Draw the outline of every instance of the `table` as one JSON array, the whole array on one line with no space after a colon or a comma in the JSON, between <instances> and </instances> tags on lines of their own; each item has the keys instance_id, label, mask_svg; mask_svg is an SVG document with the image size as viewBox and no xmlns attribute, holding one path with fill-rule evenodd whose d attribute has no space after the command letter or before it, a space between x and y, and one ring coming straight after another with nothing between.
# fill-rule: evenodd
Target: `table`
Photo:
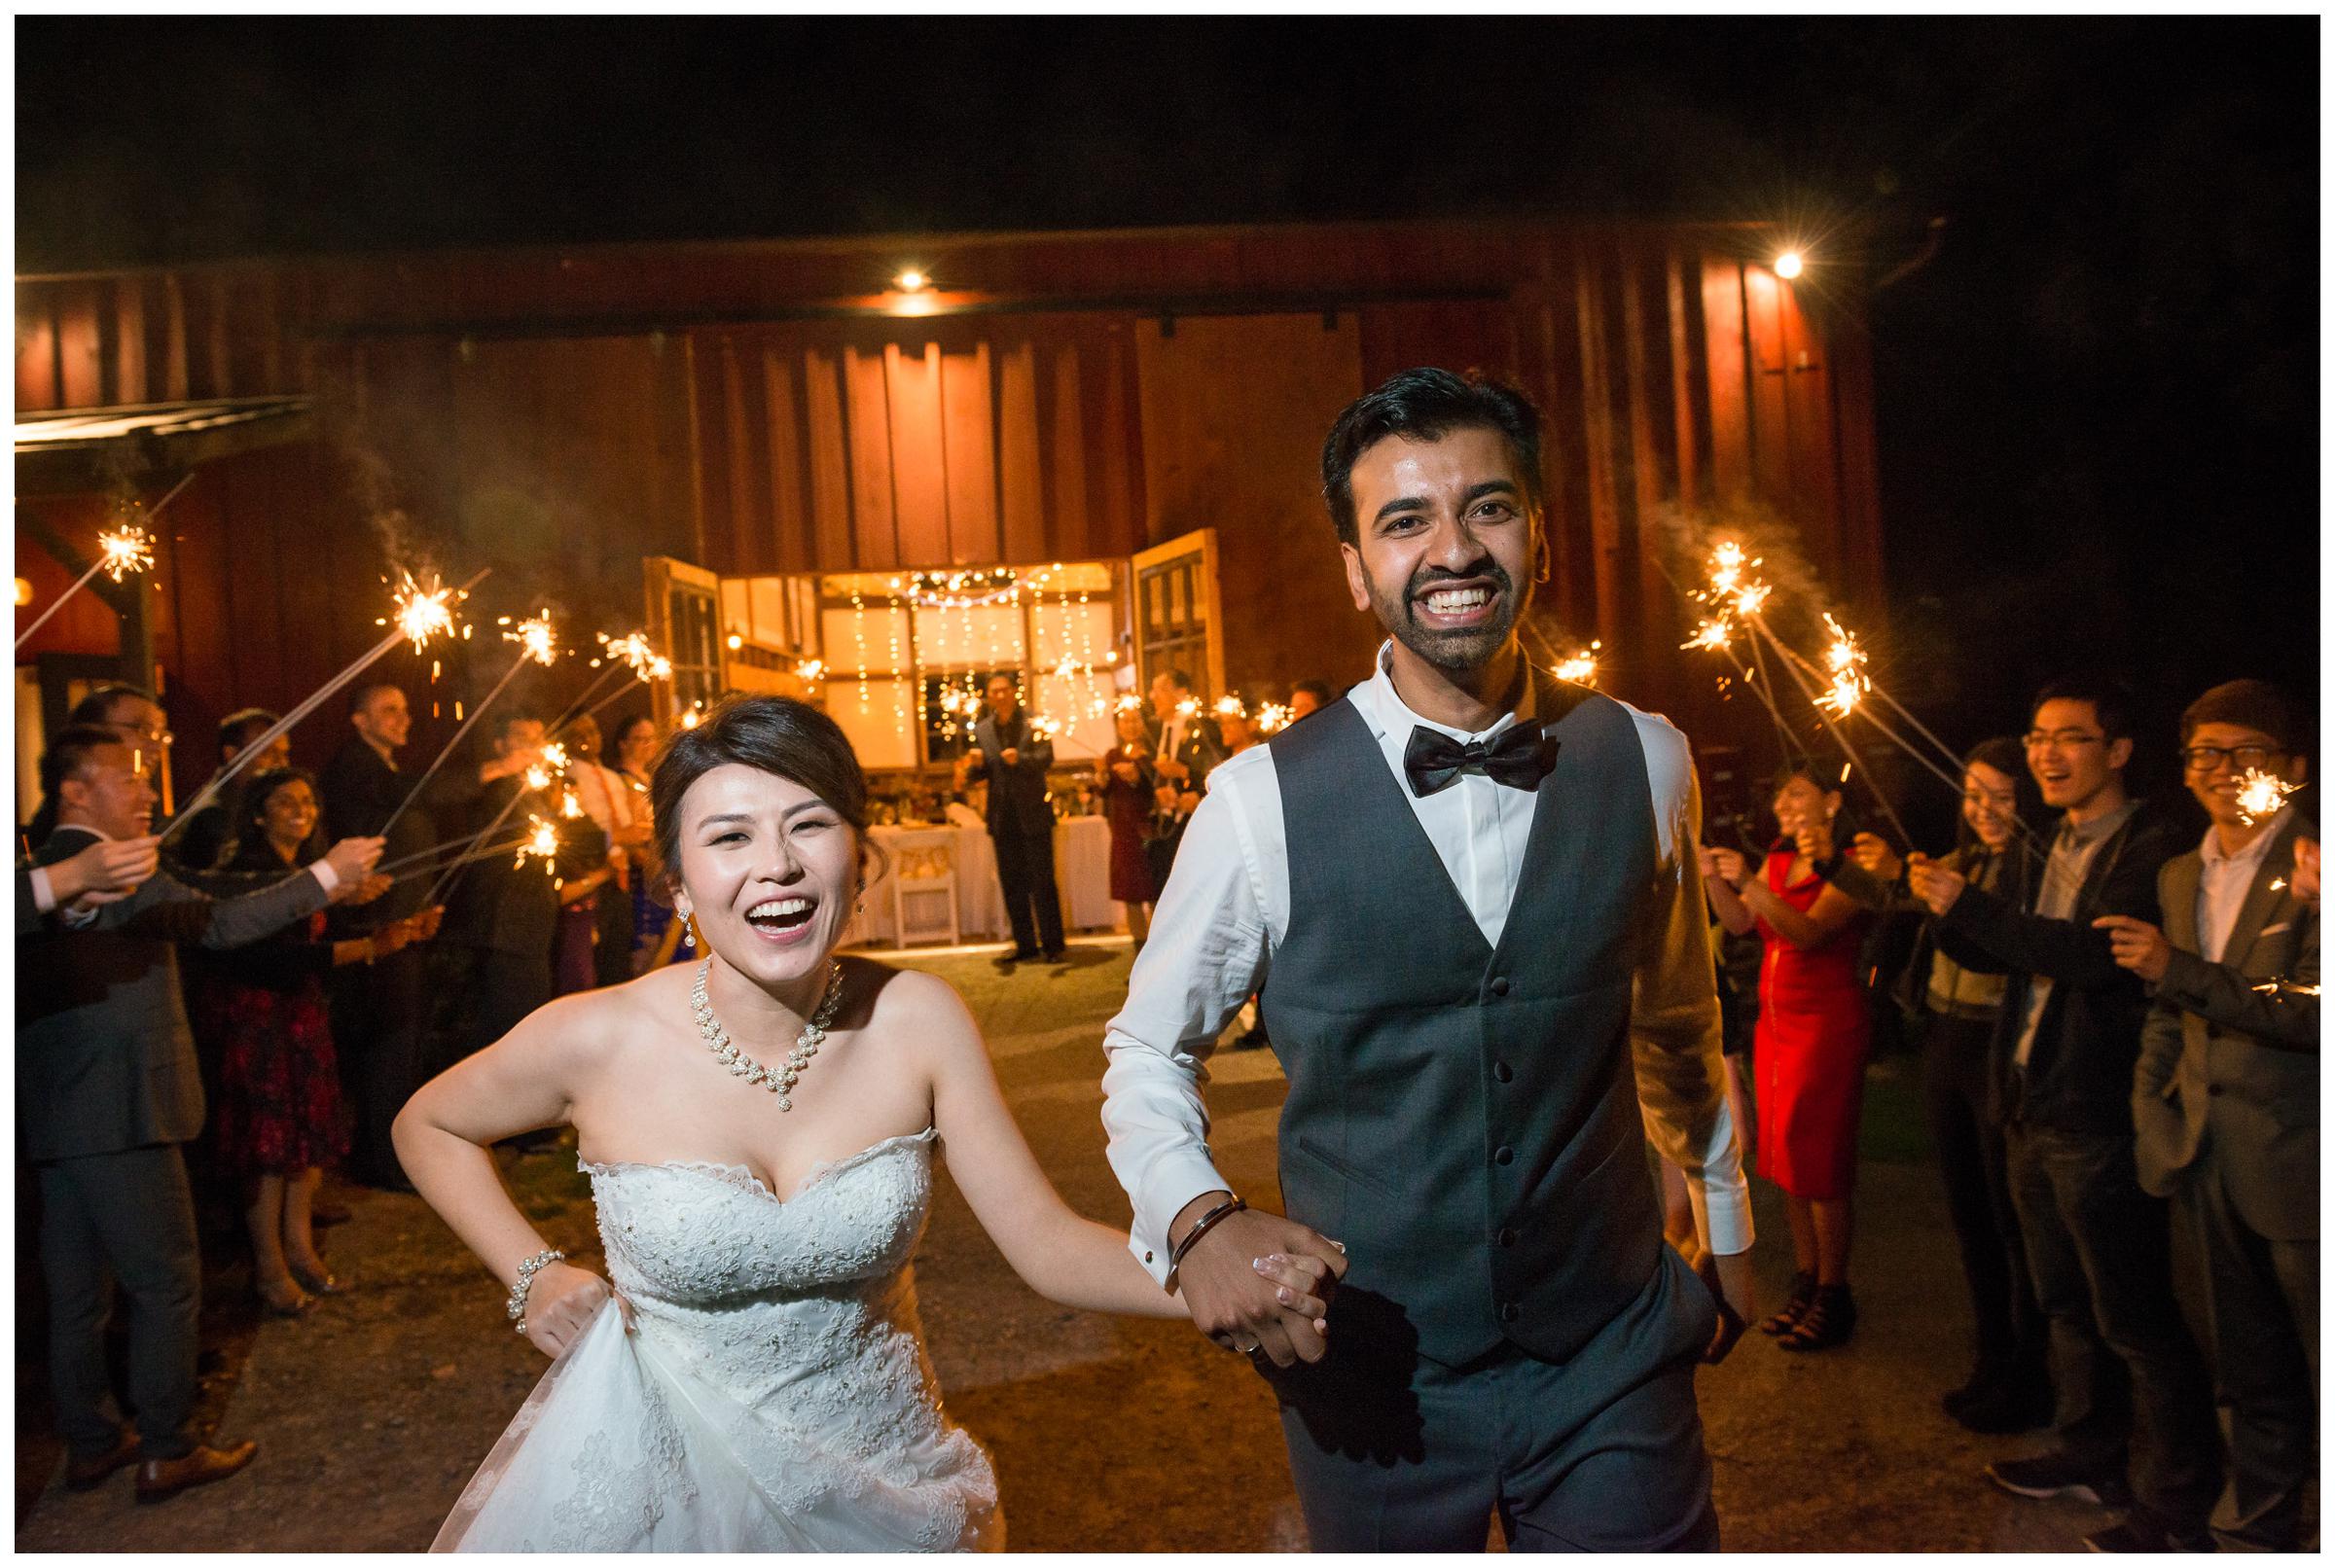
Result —
<instances>
[{"instance_id":1,"label":"table","mask_svg":"<svg viewBox=\"0 0 2335 1568\"><path fill-rule=\"evenodd\" d=\"M866 890L862 908L844 934L842 945L893 946L898 938L893 904L894 868L903 858L946 854L953 866L960 941L1010 940L1010 929L997 877L993 843L985 828L927 825L876 826L868 833L883 872ZM1066 931L1123 930L1123 913L1109 893L1110 832L1107 820L1097 815L1057 819L1054 836L1057 883Z\"/></svg>"}]
</instances>

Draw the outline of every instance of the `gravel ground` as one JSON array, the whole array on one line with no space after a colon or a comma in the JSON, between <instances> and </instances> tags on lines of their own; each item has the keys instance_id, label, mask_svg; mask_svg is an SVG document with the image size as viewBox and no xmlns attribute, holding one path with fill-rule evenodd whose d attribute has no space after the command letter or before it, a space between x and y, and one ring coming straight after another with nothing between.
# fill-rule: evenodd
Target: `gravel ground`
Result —
<instances>
[{"instance_id":1,"label":"gravel ground","mask_svg":"<svg viewBox=\"0 0 2335 1568\"><path fill-rule=\"evenodd\" d=\"M246 1475L154 1508L134 1508L126 1473L90 1494L69 1495L19 1344L18 1549L24 1550L415 1550L423 1548L544 1365L506 1326L499 1291L416 1197L358 1191L351 1222L326 1234L335 1264L357 1287L296 1322L215 1312L219 1364L208 1397L226 1437L258 1437L262 1455ZM1861 1326L1852 1346L1821 1357L1789 1357L1753 1335L1725 1365L1700 1374L1725 1545L1732 1550L2070 1550L2111 1515L2097 1508L2015 1501L1982 1481L1987 1460L2035 1448L2036 1439L1977 1439L1946 1420L1935 1401L1965 1371L1968 1351L1958 1269L1914 1111L1909 1061L1877 1063L1868 1094L1857 1267ZM1012 1547L1031 1550L1290 1550L1306 1544L1269 1395L1245 1365L1176 1324L1114 1320L1055 1307L1019 1283L945 1180L916 1269L932 1351L952 1413L989 1448L999 1474ZM918 959L958 986L983 1021L1005 1091L1043 1164L1075 1208L1122 1224L1127 1204L1106 1164L1097 1122L1100 1028L1123 995L1129 955L1122 945L1074 947L1072 964L999 977L981 956ZM1272 1194L1274 1127L1284 1086L1270 1051L1225 1052L1216 1057L1215 1151L1229 1177L1249 1195ZM564 1148L513 1158L513 1188L553 1242L587 1262L598 1256L587 1187ZM1779 1194L1755 1181L1763 1293L1779 1297L1790 1269Z\"/></svg>"}]
</instances>

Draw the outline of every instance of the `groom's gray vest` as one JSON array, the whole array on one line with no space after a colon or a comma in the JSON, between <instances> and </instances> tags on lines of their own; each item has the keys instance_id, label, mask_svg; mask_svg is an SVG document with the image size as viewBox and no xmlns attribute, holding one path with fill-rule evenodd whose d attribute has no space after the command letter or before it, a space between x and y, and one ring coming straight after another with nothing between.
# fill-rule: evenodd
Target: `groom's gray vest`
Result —
<instances>
[{"instance_id":1,"label":"groom's gray vest","mask_svg":"<svg viewBox=\"0 0 2335 1568\"><path fill-rule=\"evenodd\" d=\"M1509 1340L1541 1359L1563 1363L1645 1290L1661 1266L1662 1229L1646 1164L1629 1041L1633 977L1656 889L1656 831L1643 752L1629 711L1608 697L1543 682L1536 711L1558 716L1556 765L1540 785L1519 886L1497 948L1488 944L1350 698L1284 731L1271 741L1283 804L1290 884L1289 929L1274 956L1261 1006L1290 1084L1279 1130L1279 1169L1287 1213L1348 1246L1348 1285L1387 1297L1408 1315L1424 1356L1461 1365Z\"/></svg>"}]
</instances>

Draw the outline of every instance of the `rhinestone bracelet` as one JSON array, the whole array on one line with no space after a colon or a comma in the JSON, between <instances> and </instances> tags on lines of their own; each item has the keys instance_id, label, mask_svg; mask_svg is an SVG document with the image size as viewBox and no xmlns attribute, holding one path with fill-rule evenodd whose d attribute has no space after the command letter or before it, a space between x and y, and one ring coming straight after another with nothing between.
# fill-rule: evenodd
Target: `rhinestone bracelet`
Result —
<instances>
[{"instance_id":1,"label":"rhinestone bracelet","mask_svg":"<svg viewBox=\"0 0 2335 1568\"><path fill-rule=\"evenodd\" d=\"M514 1322L515 1332L523 1336L528 1331L523 1317L526 1301L534 1275L554 1262L563 1260L567 1257L563 1251L555 1248L546 1250L519 1264L517 1279L510 1288L506 1315Z\"/></svg>"}]
</instances>

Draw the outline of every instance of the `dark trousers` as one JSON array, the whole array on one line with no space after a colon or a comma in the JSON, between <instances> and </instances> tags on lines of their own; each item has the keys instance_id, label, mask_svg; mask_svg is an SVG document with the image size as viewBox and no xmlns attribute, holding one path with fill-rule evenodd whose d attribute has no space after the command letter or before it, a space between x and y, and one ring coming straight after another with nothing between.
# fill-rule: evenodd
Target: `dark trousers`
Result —
<instances>
[{"instance_id":1,"label":"dark trousers","mask_svg":"<svg viewBox=\"0 0 2335 1568\"><path fill-rule=\"evenodd\" d=\"M1970 1300L1979 1374L1996 1380L2022 1380L2048 1375L2048 1331L2034 1298L2007 1179L2003 1133L1989 1113L1989 1053L1994 1022L1931 1014L1924 1020L1923 1044L1925 1110Z\"/></svg>"},{"instance_id":2,"label":"dark trousers","mask_svg":"<svg viewBox=\"0 0 2335 1568\"><path fill-rule=\"evenodd\" d=\"M2271 1240L2255 1231L2231 1204L2209 1142L2173 1201L2174 1222L2184 1245L2194 1318L2209 1351L2222 1434L2229 1456L2229 1479L2211 1515L2212 1530L2224 1548L2282 1551L2317 1550L2302 1535L2303 1488L2317 1474L2318 1306L2318 1242Z\"/></svg>"},{"instance_id":3,"label":"dark trousers","mask_svg":"<svg viewBox=\"0 0 2335 1568\"><path fill-rule=\"evenodd\" d=\"M356 1180L374 1185L401 1185L404 1178L389 1136L397 1113L428 1076L428 950L410 946L370 965L345 965L333 976L332 1020L334 1041L354 1127L349 1171Z\"/></svg>"},{"instance_id":4,"label":"dark trousers","mask_svg":"<svg viewBox=\"0 0 2335 1568\"><path fill-rule=\"evenodd\" d=\"M596 911L597 940L594 951L595 983L602 987L629 982L633 977L631 954L634 938L634 909L631 892L611 882L601 887ZM644 873L636 870L631 874L636 877Z\"/></svg>"},{"instance_id":5,"label":"dark trousers","mask_svg":"<svg viewBox=\"0 0 2335 1568\"><path fill-rule=\"evenodd\" d=\"M190 1188L179 1147L159 1145L128 1151L62 1159L38 1166L43 1212L41 1247L49 1301L51 1376L61 1435L74 1458L94 1458L114 1447L121 1424L109 1410L110 1391L103 1338L115 1282L128 1303L128 1392L146 1456L175 1458L193 1450L201 1264Z\"/></svg>"},{"instance_id":6,"label":"dark trousers","mask_svg":"<svg viewBox=\"0 0 2335 1568\"><path fill-rule=\"evenodd\" d=\"M435 954L431 978L442 1002L433 1048L432 1073L442 1071L492 1044L555 996L553 960L548 937L543 947L521 953L453 944Z\"/></svg>"},{"instance_id":7,"label":"dark trousers","mask_svg":"<svg viewBox=\"0 0 2335 1568\"><path fill-rule=\"evenodd\" d=\"M2153 1524L2181 1537L2201 1534L2220 1483L2209 1377L2173 1296L2168 1206L2139 1189L2130 1134L2078 1133L2014 1122L2006 1130L2009 1180L2038 1302L2049 1323L2057 1438L2069 1458L2100 1475L2128 1475L2137 1508Z\"/></svg>"},{"instance_id":8,"label":"dark trousers","mask_svg":"<svg viewBox=\"0 0 2335 1568\"><path fill-rule=\"evenodd\" d=\"M1001 890L1018 951L1060 952L1065 943L1055 872L1052 828L1034 834L1004 824L992 824L991 832Z\"/></svg>"},{"instance_id":9,"label":"dark trousers","mask_svg":"<svg viewBox=\"0 0 2335 1568\"><path fill-rule=\"evenodd\" d=\"M1421 1358L1373 1318L1399 1321L1400 1309L1349 1285L1339 1295L1340 1333L1322 1363L1284 1370L1262 1368L1278 1396L1292 1471L1313 1551L1481 1551L1495 1514L1511 1550L1718 1550L1718 1530L1692 1376L1713 1320L1709 1294L1668 1248L1644 1296L1562 1367L1509 1346L1462 1369Z\"/></svg>"}]
</instances>

